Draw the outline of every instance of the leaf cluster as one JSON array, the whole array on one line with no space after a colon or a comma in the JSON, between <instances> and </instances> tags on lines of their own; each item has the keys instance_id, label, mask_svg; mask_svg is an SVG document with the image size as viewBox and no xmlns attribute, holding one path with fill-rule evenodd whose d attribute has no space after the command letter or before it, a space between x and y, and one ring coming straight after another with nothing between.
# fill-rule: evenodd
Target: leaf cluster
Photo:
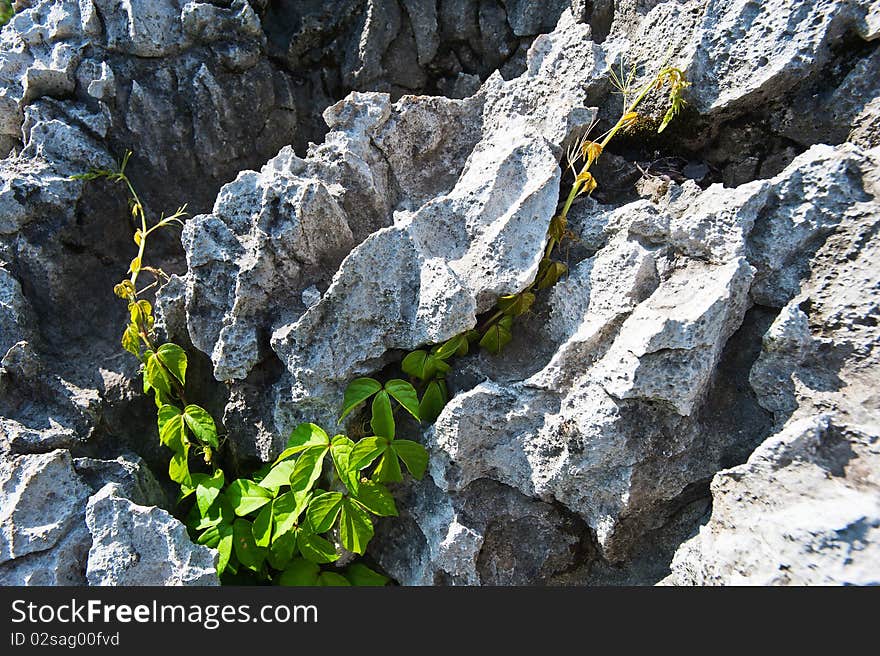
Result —
<instances>
[{"instance_id":1,"label":"leaf cluster","mask_svg":"<svg viewBox=\"0 0 880 656\"><path fill-rule=\"evenodd\" d=\"M213 475L191 474L189 484L182 484L182 497L194 494L197 499L187 520L199 543L219 549L218 572L238 575L245 571L256 579L284 585L383 585L388 579L357 562L340 571L327 566L337 561L345 551L363 555L374 534L373 518L398 516L397 506L386 484L403 481L402 464L414 478L423 478L429 460L426 450L417 442L396 437L395 411L404 411L419 420L419 400L415 389L406 381L395 379L382 384L370 377L352 380L345 392L340 420L361 404L370 403L373 434L354 441L342 433L331 437L320 427L309 422L298 425L275 461L248 478L236 479L225 486L222 471L216 470Z\"/></svg>"},{"instance_id":2,"label":"leaf cluster","mask_svg":"<svg viewBox=\"0 0 880 656\"><path fill-rule=\"evenodd\" d=\"M186 205L149 226L144 208L124 170L132 153L128 150L117 169L98 169L72 177L84 181L104 178L127 185L132 216L141 222L133 237L138 252L129 265L128 276L113 288L116 295L127 302L128 320L121 341L123 348L141 360L144 393L154 393L160 442L170 450L169 477L180 486L179 503L191 503L185 522L199 543L218 550L218 572L225 580L270 582L282 585L385 585L389 579L357 560L340 569L333 566L346 551L363 556L374 534L374 518L398 516L395 500L387 486L404 480L403 469L418 480L425 475L429 455L420 443L396 436L400 412L419 422L435 422L450 398L446 380L453 359L479 347L495 356L511 341L515 320L531 311L538 291L554 286L567 271L565 264L552 257L555 248L568 236L567 214L576 196L592 193L598 183L589 170L615 134L639 121L635 109L651 88L670 87L670 106L658 131L662 131L685 104L682 93L688 85L681 70L665 66L633 100L636 67L626 72L612 73L612 82L624 98L624 110L616 124L596 141L585 137L568 152L574 180L563 207L548 225L546 248L533 283L525 290L499 298L491 315L474 328L438 344L410 352L402 359L401 370L410 380L394 378L383 383L371 377L355 378L345 390L339 422L360 408L369 408L370 433L355 441L345 434L330 435L319 426L306 422L296 427L279 457L250 476L229 480L215 458L222 445L217 425L207 409L187 401L185 391L188 360L185 351L175 343L157 343L152 305L140 295L167 277L160 270L143 265L147 240L154 230L182 222ZM142 270L154 274L153 284L139 290L136 283ZM193 455L200 455L203 464L190 462Z\"/></svg>"}]
</instances>

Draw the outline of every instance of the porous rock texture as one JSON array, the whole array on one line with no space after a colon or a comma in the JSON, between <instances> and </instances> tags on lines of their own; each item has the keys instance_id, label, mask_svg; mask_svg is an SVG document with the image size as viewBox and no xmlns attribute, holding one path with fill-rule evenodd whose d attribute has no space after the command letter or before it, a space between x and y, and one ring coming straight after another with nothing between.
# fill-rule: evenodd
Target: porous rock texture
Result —
<instances>
[{"instance_id":1,"label":"porous rock texture","mask_svg":"<svg viewBox=\"0 0 880 656\"><path fill-rule=\"evenodd\" d=\"M550 220L571 183L564 152L595 121L597 134L615 121L622 103L608 76L635 63L643 77L665 60L687 70L686 110L658 137L663 95L649 95L638 127L614 139L594 170L600 188L573 206L562 254L570 272L515 325L514 339L498 357L476 352L455 360L447 381L453 397L433 426L400 426L430 450L429 474L394 489L402 517L380 521L369 555L401 584L729 584L878 583L880 529L878 364L880 164L880 12L870 0L615 0L337 0L333 2L23 1L0 41L0 322L0 582L19 584L207 584L215 582L213 552L190 543L166 498L167 455L157 444L154 405L138 390L136 363L117 345L124 315L110 294L134 253L123 193L109 184L84 184L67 177L135 150L128 169L149 208L157 212L189 202L192 213L179 240L170 232L156 240L152 260L173 274L155 298L165 334L190 349L189 385L229 436L221 456L241 472L275 456L299 420L335 427L343 387L354 377L391 371L406 351L443 340L475 326L499 296L523 290L535 277Z\"/></svg>"}]
</instances>

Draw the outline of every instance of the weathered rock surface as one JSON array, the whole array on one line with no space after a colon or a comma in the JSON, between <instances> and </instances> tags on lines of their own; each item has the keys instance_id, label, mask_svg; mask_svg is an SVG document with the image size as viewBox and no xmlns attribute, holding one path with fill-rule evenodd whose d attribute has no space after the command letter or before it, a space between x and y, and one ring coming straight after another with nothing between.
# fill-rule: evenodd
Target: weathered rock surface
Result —
<instances>
[{"instance_id":1,"label":"weathered rock surface","mask_svg":"<svg viewBox=\"0 0 880 656\"><path fill-rule=\"evenodd\" d=\"M177 586L182 585L219 585L215 569L217 551L191 542L185 526L165 511L156 507L140 506L120 496L118 488L113 484L108 484L89 499L86 509L85 520L92 537L86 573L90 585L120 585L124 586L153 585Z\"/></svg>"},{"instance_id":2,"label":"weathered rock surface","mask_svg":"<svg viewBox=\"0 0 880 656\"><path fill-rule=\"evenodd\" d=\"M880 502L877 473L877 432L866 433L836 425L834 416L823 414L790 422L784 430L764 442L745 464L718 473L712 481L713 508L711 521L700 529L699 535L679 548L672 563L672 573L663 583L683 585L877 585L880 577L877 566L880 531Z\"/></svg>"},{"instance_id":3,"label":"weathered rock surface","mask_svg":"<svg viewBox=\"0 0 880 656\"><path fill-rule=\"evenodd\" d=\"M748 369L719 368L724 346L742 322L760 276L767 288L787 290L789 272L797 271L799 257L847 215L865 217L876 211L866 180L876 160L855 148L816 147L799 157L779 176L731 190L715 187L655 203L630 204L596 219L605 225L602 246L595 257L584 260L552 294L548 319L567 317L556 329L545 327L543 338L562 340L547 366L527 377L499 384L489 380L453 398L429 434L432 478L441 489L460 492L472 482L489 478L517 488L524 494L560 503L591 525L605 560L623 562L642 534L657 528L653 521L690 486L697 485L737 449L756 445L771 421L749 391L741 414L745 424L733 430L713 415L712 402L735 385L747 386ZM825 180L824 186L809 184L814 180ZM784 193L796 183L797 193Z\"/></svg>"},{"instance_id":4,"label":"weathered rock surface","mask_svg":"<svg viewBox=\"0 0 880 656\"><path fill-rule=\"evenodd\" d=\"M708 585L725 584L877 584L880 577L877 540L880 527L880 487L877 473L880 462L880 415L875 382L880 371L878 317L880 312L877 226L880 214L876 200L880 188L877 164L880 150L872 150L872 168L865 179L865 200L839 215L837 227L813 257L805 281L765 334L761 353L749 377L761 405L773 413L781 430L763 443L744 464L719 472L712 480L713 510L709 522L677 551L667 583Z\"/></svg>"},{"instance_id":5,"label":"weathered rock surface","mask_svg":"<svg viewBox=\"0 0 880 656\"><path fill-rule=\"evenodd\" d=\"M99 518L87 521L86 509L97 490L111 487L119 503L131 503L168 505L167 496L144 462L136 456L121 456L113 460L86 458L73 459L68 451L60 449L46 453L5 457L0 466L0 493L3 499L3 512L0 518L0 585L85 585L87 562L95 533L107 530ZM163 534L174 520L154 507L165 516L149 515L141 524L144 531ZM151 552L147 550L144 567L149 567ZM104 544L102 553L107 554L112 545ZM159 562L158 555L153 553L154 561ZM141 584L152 583L148 577Z\"/></svg>"},{"instance_id":6,"label":"weathered rock surface","mask_svg":"<svg viewBox=\"0 0 880 656\"><path fill-rule=\"evenodd\" d=\"M188 200L196 213L182 233L183 256L171 233L155 241L155 261L174 274L156 298L163 331L192 350L190 380L229 434L223 456L242 469L274 455L295 423L311 419L333 429L343 387L354 376L377 374L407 350L442 340L474 326L498 297L529 285L540 261L547 226L568 183L564 151L596 119L601 132L621 108L607 75L626 58L642 77L663 60L688 69L687 110L658 138L654 129L665 99L649 95L640 129L617 139L597 164L598 193L573 207L564 255L571 271L515 326L514 339L499 358L476 352L457 360L448 380L453 398L433 427L406 428L430 448L429 477L396 489L402 518L381 523L371 554L402 584L656 583L776 583L877 583L879 570L878 533L876 355L878 314L878 11L869 0L734 2L715 1L342 0L322 3L71 1L28 3L0 36L0 213L0 432L3 510L0 580L13 583L204 584L215 582L212 551L190 544L182 525L158 507L169 502L146 467L165 472L167 455L156 445L153 404L137 390L135 363L118 348L120 318L102 309L130 257L132 228L113 188L67 179L136 145L130 169L150 208L167 209ZM39 493L64 480L76 493L61 500Z\"/></svg>"},{"instance_id":7,"label":"weathered rock surface","mask_svg":"<svg viewBox=\"0 0 880 656\"><path fill-rule=\"evenodd\" d=\"M84 580L83 556L88 550L89 538L83 519L83 508L92 490L76 475L70 455L67 451L57 450L44 454L26 455L4 461L0 469L0 491L3 501L0 523L0 582L5 585L19 585L82 584Z\"/></svg>"}]
</instances>

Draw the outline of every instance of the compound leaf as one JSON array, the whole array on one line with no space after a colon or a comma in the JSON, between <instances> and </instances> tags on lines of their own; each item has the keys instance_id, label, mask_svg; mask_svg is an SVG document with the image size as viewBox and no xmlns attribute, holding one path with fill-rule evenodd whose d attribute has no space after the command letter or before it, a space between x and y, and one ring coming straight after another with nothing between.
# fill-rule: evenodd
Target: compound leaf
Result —
<instances>
[{"instance_id":1,"label":"compound leaf","mask_svg":"<svg viewBox=\"0 0 880 656\"><path fill-rule=\"evenodd\" d=\"M426 375L426 370L427 359L429 356L427 352L423 350L416 350L405 356L401 363L401 367L404 372L409 375L422 380L426 380L429 376Z\"/></svg>"},{"instance_id":2,"label":"compound leaf","mask_svg":"<svg viewBox=\"0 0 880 656\"><path fill-rule=\"evenodd\" d=\"M271 542L273 522L273 503L270 502L261 509L254 521L252 527L252 533L256 545L260 547L268 547Z\"/></svg>"},{"instance_id":3,"label":"compound leaf","mask_svg":"<svg viewBox=\"0 0 880 656\"><path fill-rule=\"evenodd\" d=\"M358 471L352 468L350 463L351 455L355 443L345 435L336 435L331 442L331 455L337 475L349 491L356 493L359 486L358 475Z\"/></svg>"},{"instance_id":4,"label":"compound leaf","mask_svg":"<svg viewBox=\"0 0 880 656\"><path fill-rule=\"evenodd\" d=\"M298 532L297 545L299 550L303 557L311 562L318 563L327 563L335 561L340 557L333 544L324 538L308 530L302 529Z\"/></svg>"},{"instance_id":5,"label":"compound leaf","mask_svg":"<svg viewBox=\"0 0 880 656\"><path fill-rule=\"evenodd\" d=\"M273 536L273 541L280 535L285 534L293 530L303 512L308 505L313 495L310 491L289 491L276 498L273 504L273 512L275 524L275 528Z\"/></svg>"},{"instance_id":6,"label":"compound leaf","mask_svg":"<svg viewBox=\"0 0 880 656\"><path fill-rule=\"evenodd\" d=\"M298 491L305 491L310 490L321 475L323 468L323 464L324 458L329 449L329 446L320 445L310 447L303 451L297 459L292 473L290 477L290 484L292 489Z\"/></svg>"},{"instance_id":7,"label":"compound leaf","mask_svg":"<svg viewBox=\"0 0 880 656\"><path fill-rule=\"evenodd\" d=\"M418 421L419 419L419 401L415 388L409 383L400 379L391 379L385 385L385 390L406 410Z\"/></svg>"},{"instance_id":8,"label":"compound leaf","mask_svg":"<svg viewBox=\"0 0 880 656\"><path fill-rule=\"evenodd\" d=\"M175 344L171 343L165 343L157 349L156 356L167 369L177 380L181 385L185 384L185 377L187 365L187 357L182 348Z\"/></svg>"},{"instance_id":9,"label":"compound leaf","mask_svg":"<svg viewBox=\"0 0 880 656\"><path fill-rule=\"evenodd\" d=\"M288 458L304 450L314 446L328 446L330 443L330 438L324 430L315 424L309 423L301 423L293 431L289 439L285 449L278 457L275 462L279 462Z\"/></svg>"},{"instance_id":10,"label":"compound leaf","mask_svg":"<svg viewBox=\"0 0 880 656\"><path fill-rule=\"evenodd\" d=\"M217 549L219 554L217 565L217 574L221 576L226 569L232 556L234 536L233 526L226 524L219 525L220 538L217 545Z\"/></svg>"},{"instance_id":11,"label":"compound leaf","mask_svg":"<svg viewBox=\"0 0 880 656\"><path fill-rule=\"evenodd\" d=\"M373 479L379 482L385 483L392 482L401 482L403 479L397 455L391 446L392 442L384 453L373 474Z\"/></svg>"},{"instance_id":12,"label":"compound leaf","mask_svg":"<svg viewBox=\"0 0 880 656\"><path fill-rule=\"evenodd\" d=\"M502 325L501 320L489 327L489 328L480 340L479 345L488 351L493 354L498 354L503 348L507 344L511 341L512 337L509 327Z\"/></svg>"},{"instance_id":13,"label":"compound leaf","mask_svg":"<svg viewBox=\"0 0 880 656\"><path fill-rule=\"evenodd\" d=\"M203 408L197 405L190 404L185 407L183 417L187 425L200 443L211 447L215 449L219 447L216 425L210 414Z\"/></svg>"},{"instance_id":14,"label":"compound leaf","mask_svg":"<svg viewBox=\"0 0 880 656\"><path fill-rule=\"evenodd\" d=\"M376 515L381 516L398 516L398 512L393 498L389 491L382 485L378 483L370 481L365 481L360 485L360 489L355 498L364 508Z\"/></svg>"},{"instance_id":15,"label":"compound leaf","mask_svg":"<svg viewBox=\"0 0 880 656\"><path fill-rule=\"evenodd\" d=\"M184 443L183 448L173 454L169 464L169 476L171 480L183 486L192 487L192 483L188 465L188 461L189 443Z\"/></svg>"},{"instance_id":16,"label":"compound leaf","mask_svg":"<svg viewBox=\"0 0 880 656\"><path fill-rule=\"evenodd\" d=\"M428 462L428 454L425 448L420 444L410 440L400 439L392 442L391 447L405 464L407 468L414 478L421 480L425 473Z\"/></svg>"},{"instance_id":17,"label":"compound leaf","mask_svg":"<svg viewBox=\"0 0 880 656\"><path fill-rule=\"evenodd\" d=\"M510 316L519 316L526 313L535 301L535 295L530 292L523 292L516 294L507 296L503 296L498 299L497 306L500 311Z\"/></svg>"},{"instance_id":18,"label":"compound leaf","mask_svg":"<svg viewBox=\"0 0 880 656\"><path fill-rule=\"evenodd\" d=\"M280 487L290 485L290 478L296 465L296 461L292 460L284 460L274 465L270 471L259 481L259 485L274 492L278 491Z\"/></svg>"},{"instance_id":19,"label":"compound leaf","mask_svg":"<svg viewBox=\"0 0 880 656\"><path fill-rule=\"evenodd\" d=\"M367 467L380 455L386 450L388 443L386 438L380 436L364 437L355 444L349 457L349 467L355 471L359 471Z\"/></svg>"},{"instance_id":20,"label":"compound leaf","mask_svg":"<svg viewBox=\"0 0 880 656\"><path fill-rule=\"evenodd\" d=\"M270 491L247 479L236 479L230 484L225 493L236 515L243 516L261 508L265 505L270 502L273 496Z\"/></svg>"},{"instance_id":21,"label":"compound leaf","mask_svg":"<svg viewBox=\"0 0 880 656\"><path fill-rule=\"evenodd\" d=\"M279 535L276 530L273 534L272 541L267 553L267 559L271 567L278 570L284 570L288 565L293 557L297 547L297 539L299 528Z\"/></svg>"},{"instance_id":22,"label":"compound leaf","mask_svg":"<svg viewBox=\"0 0 880 656\"><path fill-rule=\"evenodd\" d=\"M344 392L343 406L339 420L340 421L358 405L382 389L382 385L374 379L365 377L353 379Z\"/></svg>"},{"instance_id":23,"label":"compound leaf","mask_svg":"<svg viewBox=\"0 0 880 656\"><path fill-rule=\"evenodd\" d=\"M254 571L258 571L266 557L266 550L258 546L255 541L253 535L252 522L240 518L235 520L233 527L233 542L234 552L239 562L246 567Z\"/></svg>"},{"instance_id":24,"label":"compound leaf","mask_svg":"<svg viewBox=\"0 0 880 656\"><path fill-rule=\"evenodd\" d=\"M207 514L209 510L221 493L224 482L224 472L219 469L210 477L205 474L196 474L191 477L196 486L195 491L198 508L203 516Z\"/></svg>"},{"instance_id":25,"label":"compound leaf","mask_svg":"<svg viewBox=\"0 0 880 656\"><path fill-rule=\"evenodd\" d=\"M376 394L373 400L372 409L371 426L375 435L385 437L390 440L394 438L395 428L395 424L389 393L383 390Z\"/></svg>"},{"instance_id":26,"label":"compound leaf","mask_svg":"<svg viewBox=\"0 0 880 656\"><path fill-rule=\"evenodd\" d=\"M167 397L171 395L170 381L167 374L155 352L149 350L145 352L145 363L143 375L144 381L144 392L148 393L151 388Z\"/></svg>"},{"instance_id":27,"label":"compound leaf","mask_svg":"<svg viewBox=\"0 0 880 656\"><path fill-rule=\"evenodd\" d=\"M159 408L158 413L158 423L160 442L175 452L181 451L185 443L187 442L185 432L183 416L179 408L175 406L166 404Z\"/></svg>"},{"instance_id":28,"label":"compound leaf","mask_svg":"<svg viewBox=\"0 0 880 656\"><path fill-rule=\"evenodd\" d=\"M426 388L420 403L419 414L422 420L429 423L435 421L446 404L447 400L446 386L444 381L441 379L431 381Z\"/></svg>"},{"instance_id":29,"label":"compound leaf","mask_svg":"<svg viewBox=\"0 0 880 656\"><path fill-rule=\"evenodd\" d=\"M348 499L343 499L341 506L340 519L340 541L343 547L352 552L363 555L369 542L373 536L374 530L372 522L366 511L359 505Z\"/></svg>"},{"instance_id":30,"label":"compound leaf","mask_svg":"<svg viewBox=\"0 0 880 656\"><path fill-rule=\"evenodd\" d=\"M307 511L307 517L310 525L315 533L323 533L329 530L334 524L342 506L343 496L340 492L325 492L314 496L309 504Z\"/></svg>"},{"instance_id":31,"label":"compound leaf","mask_svg":"<svg viewBox=\"0 0 880 656\"><path fill-rule=\"evenodd\" d=\"M136 324L130 323L123 334L121 341L121 344L125 350L138 357L140 353L140 341L138 329Z\"/></svg>"}]
</instances>

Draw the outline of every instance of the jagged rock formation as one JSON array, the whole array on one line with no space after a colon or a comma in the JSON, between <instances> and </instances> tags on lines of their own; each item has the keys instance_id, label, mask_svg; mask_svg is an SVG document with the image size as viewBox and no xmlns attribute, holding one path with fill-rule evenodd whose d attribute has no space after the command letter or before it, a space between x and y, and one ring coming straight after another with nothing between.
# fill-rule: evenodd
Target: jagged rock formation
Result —
<instances>
[{"instance_id":1,"label":"jagged rock formation","mask_svg":"<svg viewBox=\"0 0 880 656\"><path fill-rule=\"evenodd\" d=\"M476 353L458 360L448 380L453 398L433 427L406 429L430 448L429 477L397 489L403 518L380 523L371 555L403 584L656 583L876 583L880 574L876 378L880 288L877 247L880 74L880 14L873 2L719 1L340 0L326 3L24 1L0 41L0 292L0 495L0 581L9 583L198 584L214 582L212 552L188 543L182 524L163 511L164 492L146 467L164 473L165 455L156 443L153 405L137 390L135 363L117 347L121 319L103 306L128 263L132 231L121 196L108 186L86 186L67 177L134 148L130 169L150 208L167 209L189 200L195 212L178 243L170 234L157 244L156 263L177 274L158 292L157 303L168 337L192 348L190 379L229 433L225 456L244 469L275 454L296 422L313 419L332 428L343 388L350 378L392 366L406 350L440 341L474 326L500 295L520 291L533 279L566 177L563 152L595 120L601 130L620 110L607 74L623 60L652 66L665 59L688 69L687 110L658 138L653 127L663 99L649 97L642 128L613 142L594 171L601 187L571 210L567 277L540 298L500 357Z\"/></svg>"}]
</instances>

